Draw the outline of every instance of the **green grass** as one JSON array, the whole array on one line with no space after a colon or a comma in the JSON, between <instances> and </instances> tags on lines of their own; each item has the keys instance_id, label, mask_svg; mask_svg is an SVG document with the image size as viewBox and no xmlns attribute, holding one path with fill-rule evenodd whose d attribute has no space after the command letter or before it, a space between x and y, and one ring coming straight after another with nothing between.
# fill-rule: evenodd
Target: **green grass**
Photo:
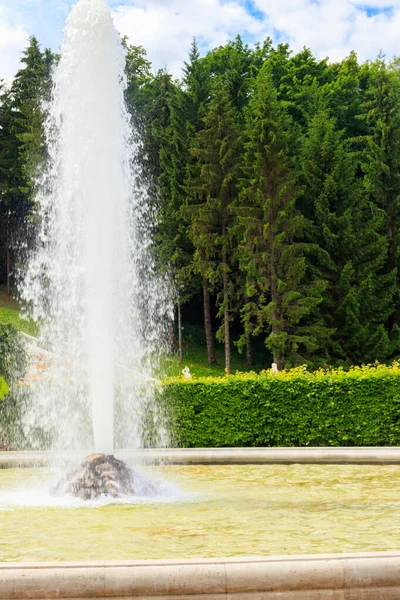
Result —
<instances>
[{"instance_id":1,"label":"green grass","mask_svg":"<svg viewBox=\"0 0 400 600\"><path fill-rule=\"evenodd\" d=\"M20 317L20 308L16 300L7 294L4 288L0 288L0 321L14 325L19 330L31 335L35 335L36 331L36 326L33 322Z\"/></svg>"},{"instance_id":2,"label":"green grass","mask_svg":"<svg viewBox=\"0 0 400 600\"><path fill-rule=\"evenodd\" d=\"M180 365L177 353L167 357L163 362L163 374L167 376L180 376L183 368L188 366L192 375L199 376L219 376L225 374L224 346L216 341L214 346L217 363L216 365L208 365L207 359L207 355L202 328L189 325L185 325L183 333L183 361ZM233 344L231 359L231 369L233 374L237 371L244 372L253 371L258 372L263 369L270 367L270 363L261 364L258 360L251 368L247 364L244 356L239 354L235 346Z\"/></svg>"}]
</instances>

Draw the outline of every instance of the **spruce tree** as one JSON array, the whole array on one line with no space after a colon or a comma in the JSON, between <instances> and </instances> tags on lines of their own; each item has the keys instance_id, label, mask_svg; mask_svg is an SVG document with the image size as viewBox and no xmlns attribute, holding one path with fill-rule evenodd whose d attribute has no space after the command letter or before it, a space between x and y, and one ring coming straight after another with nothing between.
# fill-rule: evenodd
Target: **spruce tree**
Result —
<instances>
[{"instance_id":1,"label":"spruce tree","mask_svg":"<svg viewBox=\"0 0 400 600\"><path fill-rule=\"evenodd\" d=\"M189 301L201 286L199 280L193 269L193 246L190 240L187 224L182 217L182 208L186 202L185 176L187 171L186 167L189 156L189 141L185 115L185 97L180 85L171 81L164 99L167 105L168 119L163 129L153 130L153 134L158 138L159 147L160 172L157 189L159 205L155 238L157 247L158 264L163 272L168 273L173 283L175 302L177 310L179 354L182 363L182 320L181 313L182 305Z\"/></svg>"},{"instance_id":2,"label":"spruce tree","mask_svg":"<svg viewBox=\"0 0 400 600\"><path fill-rule=\"evenodd\" d=\"M369 129L365 148L363 164L365 186L368 196L377 208L382 210L384 214L384 224L382 230L388 245L388 259L384 271L389 279L391 273L395 279L396 294L392 299L392 312L386 323L386 328L390 331L392 347L388 352L393 354L399 351L399 347L400 303L400 117L400 66L398 60L388 65L380 56L370 67L369 85L366 91L366 111L363 117Z\"/></svg>"},{"instance_id":3,"label":"spruce tree","mask_svg":"<svg viewBox=\"0 0 400 600\"><path fill-rule=\"evenodd\" d=\"M56 57L48 50L42 52L36 37L31 37L29 44L21 59L22 64L9 90L4 90L0 100L0 173L0 205L2 228L2 244L7 257L7 285L10 290L13 264L16 259L14 252L23 237L26 241L28 220L33 207L33 182L46 155L43 133L44 114L41 100L49 97L51 84L51 66Z\"/></svg>"},{"instance_id":4,"label":"spruce tree","mask_svg":"<svg viewBox=\"0 0 400 600\"><path fill-rule=\"evenodd\" d=\"M295 127L285 108L278 100L269 65L267 63L260 71L253 96L249 104L246 151L244 159L246 177L243 182L240 204L237 209L242 235L240 252L242 269L246 275L248 301L243 310L246 330L251 319L255 323L252 334L265 336L265 342L279 368L304 362L320 345L320 324L313 319L316 308L322 300L323 282L313 281L308 276L307 256L308 246L303 237L308 222L295 206L299 194L290 157L290 149L295 133Z\"/></svg>"},{"instance_id":5,"label":"spruce tree","mask_svg":"<svg viewBox=\"0 0 400 600\"><path fill-rule=\"evenodd\" d=\"M351 149L351 139L344 140L342 132L337 129L336 121L323 106L311 121L303 145L301 159L304 188L303 201L313 224L308 236L315 250L310 259L319 279L326 282L327 288L320 308L321 316L327 334L323 358L329 358L330 362L341 360L349 363L387 359L387 344L383 338L388 335L380 331L392 307L394 287L392 279L381 272L387 257L387 244L379 229L382 223L383 214L369 203L363 190L362 182L357 176L357 157ZM384 335L379 343L377 337Z\"/></svg>"},{"instance_id":6,"label":"spruce tree","mask_svg":"<svg viewBox=\"0 0 400 600\"><path fill-rule=\"evenodd\" d=\"M203 118L206 112L210 93L210 83L209 74L206 68L204 60L200 58L199 48L195 38L191 46L188 59L183 70L183 88L185 92L185 113L189 147L193 146L197 133L204 128ZM208 281L203 277L202 284L204 319L204 326L208 364L212 365L216 363L211 315L211 299ZM189 188L199 175L199 167L194 156L189 157L186 166L186 180ZM189 229L191 226L190 213L185 206L191 203L188 197L181 213Z\"/></svg>"},{"instance_id":7,"label":"spruce tree","mask_svg":"<svg viewBox=\"0 0 400 600\"><path fill-rule=\"evenodd\" d=\"M216 87L215 95L210 102L204 120L204 129L198 132L192 152L197 161L199 172L198 179L190 181L189 190L194 199L188 209L191 219L191 236L195 249L194 260L198 272L207 282L208 286L217 291L218 316L222 318L222 325L217 335L225 347L225 366L227 373L231 370L230 326L233 295L231 273L231 237L230 233L231 215L231 205L236 197L240 153L239 134L235 116L235 112L223 83L220 81Z\"/></svg>"}]
</instances>

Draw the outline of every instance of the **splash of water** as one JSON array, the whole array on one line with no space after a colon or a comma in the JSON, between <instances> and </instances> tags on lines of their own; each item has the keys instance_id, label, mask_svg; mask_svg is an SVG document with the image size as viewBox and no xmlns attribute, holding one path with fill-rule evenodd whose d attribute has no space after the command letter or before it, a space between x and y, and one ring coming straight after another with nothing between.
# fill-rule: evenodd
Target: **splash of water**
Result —
<instances>
[{"instance_id":1,"label":"splash of water","mask_svg":"<svg viewBox=\"0 0 400 600\"><path fill-rule=\"evenodd\" d=\"M137 152L124 99L125 77L124 51L109 10L102 0L79 0L68 17L61 49L61 58L54 72L52 100L46 108L48 114L45 129L49 157L47 170L37 183L37 243L24 271L22 294L40 328L41 344L60 359L53 362L51 381L34 386L32 408L27 415L26 424L33 446L47 445L50 438L53 447L66 449L83 448L111 454L114 448L166 443L153 398L153 391L146 378L151 377L155 350L161 348L162 328L169 309L166 287L156 279L150 253L151 246L149 204L135 159Z\"/></svg>"}]
</instances>

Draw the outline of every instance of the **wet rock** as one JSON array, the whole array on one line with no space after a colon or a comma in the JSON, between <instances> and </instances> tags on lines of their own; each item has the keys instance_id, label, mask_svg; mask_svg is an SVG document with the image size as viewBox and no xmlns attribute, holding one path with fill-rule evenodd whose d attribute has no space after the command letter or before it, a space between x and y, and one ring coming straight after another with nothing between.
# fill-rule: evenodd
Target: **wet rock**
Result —
<instances>
[{"instance_id":1,"label":"wet rock","mask_svg":"<svg viewBox=\"0 0 400 600\"><path fill-rule=\"evenodd\" d=\"M69 494L84 500L90 500L98 498L101 496L111 496L116 498L135 494L134 483L134 472L122 461L117 459L112 455L99 454L95 453L88 456L77 468L72 471L54 487L49 492L55 496L61 496Z\"/></svg>"}]
</instances>

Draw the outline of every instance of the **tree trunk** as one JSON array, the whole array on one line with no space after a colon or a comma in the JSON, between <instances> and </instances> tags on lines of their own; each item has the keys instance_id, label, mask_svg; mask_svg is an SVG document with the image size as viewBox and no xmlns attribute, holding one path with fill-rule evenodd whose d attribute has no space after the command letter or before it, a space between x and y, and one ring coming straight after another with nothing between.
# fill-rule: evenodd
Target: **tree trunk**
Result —
<instances>
[{"instance_id":1,"label":"tree trunk","mask_svg":"<svg viewBox=\"0 0 400 600\"><path fill-rule=\"evenodd\" d=\"M10 247L7 247L7 291L8 295L11 295L11 278L12 274L11 270L12 266L11 257L11 251Z\"/></svg>"},{"instance_id":2,"label":"tree trunk","mask_svg":"<svg viewBox=\"0 0 400 600\"><path fill-rule=\"evenodd\" d=\"M246 333L246 361L248 366L252 366L253 364L253 356L251 342L251 335L250 333Z\"/></svg>"},{"instance_id":3,"label":"tree trunk","mask_svg":"<svg viewBox=\"0 0 400 600\"><path fill-rule=\"evenodd\" d=\"M226 261L225 259L223 262L223 284L224 306L224 333L225 355L225 369L227 373L231 374L231 359L230 336L229 313L229 305L228 282L228 277Z\"/></svg>"},{"instance_id":4,"label":"tree trunk","mask_svg":"<svg viewBox=\"0 0 400 600\"><path fill-rule=\"evenodd\" d=\"M253 356L251 342L251 334L248 330L245 334L246 344L246 361L248 366L252 366L253 364ZM244 295L243 301L245 305L249 304L249 299L247 295ZM249 320L250 318L247 314L247 319ZM245 324L245 328L246 330L246 326Z\"/></svg>"},{"instance_id":5,"label":"tree trunk","mask_svg":"<svg viewBox=\"0 0 400 600\"><path fill-rule=\"evenodd\" d=\"M278 324L279 320L278 307L278 302L279 298L277 280L277 264L274 244L272 223L274 223L274 219L273 202L270 202L269 213L269 226L268 241L270 253L270 275L271 295L271 299L274 304L274 307L272 311L272 321L271 325L272 333L274 336L280 333L280 328ZM273 361L280 371L283 367L283 358L281 355L281 351L275 347L273 349Z\"/></svg>"},{"instance_id":6,"label":"tree trunk","mask_svg":"<svg viewBox=\"0 0 400 600\"><path fill-rule=\"evenodd\" d=\"M176 344L174 326L174 320L169 318L168 323L168 338L169 346L172 352L175 352L176 348Z\"/></svg>"},{"instance_id":7,"label":"tree trunk","mask_svg":"<svg viewBox=\"0 0 400 600\"><path fill-rule=\"evenodd\" d=\"M182 328L181 309L181 305L179 301L178 303L178 343L179 361L182 365L183 359L182 336Z\"/></svg>"},{"instance_id":8,"label":"tree trunk","mask_svg":"<svg viewBox=\"0 0 400 600\"><path fill-rule=\"evenodd\" d=\"M216 361L213 344L213 336L211 319L210 304L210 297L207 282L205 279L203 282L204 314L204 324L205 332L208 363L210 365L216 364Z\"/></svg>"}]
</instances>

